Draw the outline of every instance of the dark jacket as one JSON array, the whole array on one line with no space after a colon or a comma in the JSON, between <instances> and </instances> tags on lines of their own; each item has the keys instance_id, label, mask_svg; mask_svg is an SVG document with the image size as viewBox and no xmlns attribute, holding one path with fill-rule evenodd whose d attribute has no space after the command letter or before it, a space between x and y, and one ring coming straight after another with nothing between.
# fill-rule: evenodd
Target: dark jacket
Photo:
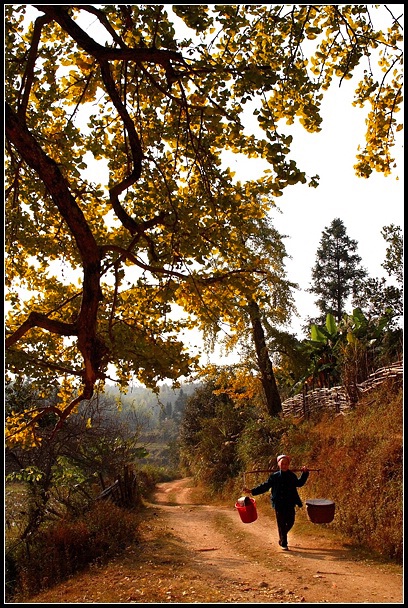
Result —
<instances>
[{"instance_id":1,"label":"dark jacket","mask_svg":"<svg viewBox=\"0 0 408 608\"><path fill-rule=\"evenodd\" d=\"M292 470L282 471L279 470L271 475L267 480L251 490L251 494L254 496L264 493L270 489L271 491L271 499L272 507L278 510L289 508L294 508L296 505L302 508L302 502L298 493L297 488L303 486L306 482L309 475L308 471L303 472L299 478Z\"/></svg>"}]
</instances>

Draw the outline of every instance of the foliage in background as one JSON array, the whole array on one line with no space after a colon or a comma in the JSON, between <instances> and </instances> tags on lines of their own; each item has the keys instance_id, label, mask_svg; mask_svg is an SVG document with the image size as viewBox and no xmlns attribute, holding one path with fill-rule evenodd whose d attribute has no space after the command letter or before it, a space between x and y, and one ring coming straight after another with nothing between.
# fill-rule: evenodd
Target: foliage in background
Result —
<instances>
[{"instance_id":1,"label":"foliage in background","mask_svg":"<svg viewBox=\"0 0 408 608\"><path fill-rule=\"evenodd\" d=\"M386 252L386 256L382 266L386 271L392 283L388 283L385 278L367 278L358 285L353 297L353 305L361 308L368 317L382 316L386 315L390 318L394 332L400 327L403 314L403 236L401 227L391 224L382 228L382 235L387 244Z\"/></svg>"},{"instance_id":2,"label":"foliage in background","mask_svg":"<svg viewBox=\"0 0 408 608\"><path fill-rule=\"evenodd\" d=\"M240 468L240 463L236 456L235 443L243 428L247 419L256 415L256 410L252 407L242 407L242 403L232 399L215 381L211 381L199 388L196 392L187 402L183 421L180 429L179 442L179 454L181 471L185 473L191 473L213 493L219 492L227 480L235 477Z\"/></svg>"},{"instance_id":3,"label":"foliage in background","mask_svg":"<svg viewBox=\"0 0 408 608\"><path fill-rule=\"evenodd\" d=\"M143 500L150 497L157 483L175 478L178 473L177 433L187 396L196 389L190 385L174 390L164 384L159 393L164 402L160 402L157 395L145 388L133 386L127 395L121 394L113 387L103 395L95 396L92 401L69 418L59 432L50 441L50 435L55 421L43 417L39 431L43 440L34 445L23 447L20 443L10 442L6 450L6 594L10 599L17 593L29 594L51 585L98 560L108 558L114 551L123 549L125 539L131 540L137 532L138 517L143 508ZM30 383L17 381L6 386L6 415L13 415L23 408L41 406L43 399ZM106 505L98 500L104 487L108 487L117 479L121 479L121 507L109 501ZM133 473L131 488L125 485L128 471ZM116 518L121 521L118 530L112 528ZM107 516L112 511L112 520Z\"/></svg>"},{"instance_id":4,"label":"foliage in background","mask_svg":"<svg viewBox=\"0 0 408 608\"><path fill-rule=\"evenodd\" d=\"M358 307L350 314L344 313L341 320L337 323L332 313L327 314L325 325L320 326L312 324L310 328L310 339L307 343L309 364L306 375L298 383L300 388L303 383L312 381L312 386L329 388L333 386L343 385L348 395L351 405L358 401L358 385L367 379L371 373L380 367L388 365L394 361L395 353L390 354L388 346L388 339L394 332L390 329L391 319L389 315L367 318Z\"/></svg>"},{"instance_id":5,"label":"foliage in background","mask_svg":"<svg viewBox=\"0 0 408 608\"><path fill-rule=\"evenodd\" d=\"M382 234L388 244L383 265L389 275L391 284L385 280L368 277L358 268L353 270L350 253L347 249L348 238L344 238L343 247L339 242L338 230L324 232L322 238L327 248L324 255L324 262L331 270L318 281L319 291L325 292L324 309L329 309L331 300L336 300L337 290L341 295L345 308L339 321L331 311L321 318L323 322L309 322L303 328L308 338L301 340L287 332L278 329L269 323L267 316L263 316L262 320L265 331L265 343L273 358L274 374L282 401L302 391L306 385L309 390L318 387L330 387L342 384L347 388L351 401L356 400L356 385L366 379L374 370L401 360L403 356L403 333L402 326L403 304L403 241L401 228L391 224L383 227ZM247 341L245 348L245 333L241 332L240 340L242 361L248 368L253 367L253 355ZM353 308L350 313L350 298L345 296L352 293ZM341 220L336 220L336 226L343 233ZM318 249L317 258L323 253ZM319 265L319 273L324 267ZM331 258L326 260L326 254Z\"/></svg>"}]
</instances>

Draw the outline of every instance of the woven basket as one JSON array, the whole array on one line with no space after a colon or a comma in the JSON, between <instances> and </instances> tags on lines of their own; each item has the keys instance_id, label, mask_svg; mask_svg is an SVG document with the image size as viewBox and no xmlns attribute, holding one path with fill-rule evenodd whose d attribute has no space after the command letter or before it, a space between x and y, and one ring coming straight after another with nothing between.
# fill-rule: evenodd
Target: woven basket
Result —
<instances>
[{"instance_id":1,"label":"woven basket","mask_svg":"<svg viewBox=\"0 0 408 608\"><path fill-rule=\"evenodd\" d=\"M306 509L309 520L313 523L321 524L324 523L329 523L333 521L335 512L335 504L333 501L326 499L307 499L306 502Z\"/></svg>"}]
</instances>

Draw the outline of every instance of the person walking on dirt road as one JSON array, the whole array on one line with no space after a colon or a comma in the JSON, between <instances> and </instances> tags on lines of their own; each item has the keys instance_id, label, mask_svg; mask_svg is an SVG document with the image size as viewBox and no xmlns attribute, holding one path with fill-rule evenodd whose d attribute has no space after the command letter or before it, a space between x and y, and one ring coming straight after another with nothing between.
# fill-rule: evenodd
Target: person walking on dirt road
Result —
<instances>
[{"instance_id":1,"label":"person walking on dirt road","mask_svg":"<svg viewBox=\"0 0 408 608\"><path fill-rule=\"evenodd\" d=\"M307 481L309 474L309 470L305 466L301 468L302 473L299 479L293 471L289 470L290 460L290 456L282 454L277 457L279 470L271 474L267 480L259 485L251 489L244 487L242 492L251 494L254 496L259 495L271 490L271 503L275 511L276 518L279 536L279 544L285 551L289 550L288 545L288 533L294 525L295 519L295 506L302 507L303 505L297 490L298 487L302 487Z\"/></svg>"}]
</instances>

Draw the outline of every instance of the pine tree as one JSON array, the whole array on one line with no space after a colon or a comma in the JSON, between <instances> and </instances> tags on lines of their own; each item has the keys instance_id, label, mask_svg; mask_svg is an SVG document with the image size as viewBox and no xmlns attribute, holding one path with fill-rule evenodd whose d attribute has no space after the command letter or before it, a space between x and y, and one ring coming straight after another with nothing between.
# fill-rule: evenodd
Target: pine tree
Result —
<instances>
[{"instance_id":1,"label":"pine tree","mask_svg":"<svg viewBox=\"0 0 408 608\"><path fill-rule=\"evenodd\" d=\"M332 313L339 322L344 314L348 298L354 291L355 286L366 277L367 271L360 266L361 258L357 253L357 241L349 238L342 220L335 218L329 227L325 227L320 241L320 245L316 253L316 263L312 270L312 282L309 293L317 294L318 298L315 302L322 314L316 321L323 324L328 313Z\"/></svg>"}]
</instances>

